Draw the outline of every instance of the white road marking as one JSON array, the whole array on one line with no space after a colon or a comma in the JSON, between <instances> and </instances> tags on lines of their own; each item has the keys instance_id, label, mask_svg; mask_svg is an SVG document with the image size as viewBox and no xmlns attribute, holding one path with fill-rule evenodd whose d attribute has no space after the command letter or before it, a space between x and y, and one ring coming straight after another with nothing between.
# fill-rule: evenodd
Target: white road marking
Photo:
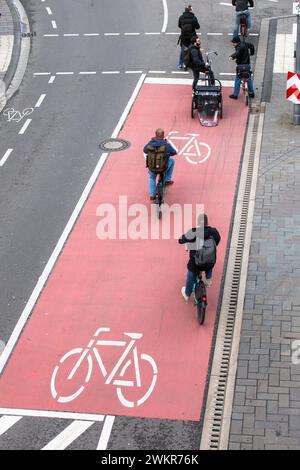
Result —
<instances>
[{"instance_id":1,"label":"white road marking","mask_svg":"<svg viewBox=\"0 0 300 470\"><path fill-rule=\"evenodd\" d=\"M179 35L179 32L167 32L164 34L169 35ZM199 34L198 31L197 34Z\"/></svg>"},{"instance_id":2,"label":"white road marking","mask_svg":"<svg viewBox=\"0 0 300 470\"><path fill-rule=\"evenodd\" d=\"M59 37L59 34L44 34L44 37Z\"/></svg>"},{"instance_id":3,"label":"white road marking","mask_svg":"<svg viewBox=\"0 0 300 470\"><path fill-rule=\"evenodd\" d=\"M74 421L65 429L57 436L44 447L43 446L42 450L63 450L65 449L82 434L90 427L95 423L92 421Z\"/></svg>"},{"instance_id":4,"label":"white road marking","mask_svg":"<svg viewBox=\"0 0 300 470\"><path fill-rule=\"evenodd\" d=\"M79 35L79 33L66 33L64 34L63 35L63 36L68 37L78 37Z\"/></svg>"},{"instance_id":5,"label":"white road marking","mask_svg":"<svg viewBox=\"0 0 300 470\"><path fill-rule=\"evenodd\" d=\"M167 27L168 23L168 9L167 0L162 0L163 2L164 18L164 20L161 32L166 32Z\"/></svg>"},{"instance_id":6,"label":"white road marking","mask_svg":"<svg viewBox=\"0 0 300 470\"><path fill-rule=\"evenodd\" d=\"M83 34L83 36L98 36L101 34L97 33L87 33Z\"/></svg>"},{"instance_id":7,"label":"white road marking","mask_svg":"<svg viewBox=\"0 0 300 470\"><path fill-rule=\"evenodd\" d=\"M219 75L226 76L234 76L237 74L233 73L219 73Z\"/></svg>"},{"instance_id":8,"label":"white road marking","mask_svg":"<svg viewBox=\"0 0 300 470\"><path fill-rule=\"evenodd\" d=\"M125 74L139 74L143 73L143 71L125 71Z\"/></svg>"},{"instance_id":9,"label":"white road marking","mask_svg":"<svg viewBox=\"0 0 300 470\"><path fill-rule=\"evenodd\" d=\"M49 72L45 73L34 73L34 76L46 76L51 75L51 73L47 73Z\"/></svg>"},{"instance_id":10,"label":"white road marking","mask_svg":"<svg viewBox=\"0 0 300 470\"><path fill-rule=\"evenodd\" d=\"M13 149L8 149L5 153L1 160L0 161L0 166L3 166L10 155L12 153Z\"/></svg>"},{"instance_id":11,"label":"white road marking","mask_svg":"<svg viewBox=\"0 0 300 470\"><path fill-rule=\"evenodd\" d=\"M52 25L53 29L57 29L57 26L56 21L52 20Z\"/></svg>"},{"instance_id":12,"label":"white road marking","mask_svg":"<svg viewBox=\"0 0 300 470\"><path fill-rule=\"evenodd\" d=\"M189 72L187 71L173 71L170 73L175 74L189 74Z\"/></svg>"},{"instance_id":13,"label":"white road marking","mask_svg":"<svg viewBox=\"0 0 300 470\"><path fill-rule=\"evenodd\" d=\"M222 33L207 33L207 35L212 35L213 37L213 35L217 36L221 36L224 34Z\"/></svg>"},{"instance_id":14,"label":"white road marking","mask_svg":"<svg viewBox=\"0 0 300 470\"><path fill-rule=\"evenodd\" d=\"M139 35L142 33L137 33L131 32L133 33L124 33L124 35L129 36L134 36Z\"/></svg>"},{"instance_id":15,"label":"white road marking","mask_svg":"<svg viewBox=\"0 0 300 470\"><path fill-rule=\"evenodd\" d=\"M49 15L52 15L52 12L50 7L46 7L46 10Z\"/></svg>"},{"instance_id":16,"label":"white road marking","mask_svg":"<svg viewBox=\"0 0 300 470\"><path fill-rule=\"evenodd\" d=\"M31 119L27 119L21 129L18 134L23 135L28 127L30 123L33 120Z\"/></svg>"},{"instance_id":17,"label":"white road marking","mask_svg":"<svg viewBox=\"0 0 300 470\"><path fill-rule=\"evenodd\" d=\"M97 450L106 450L109 439L114 422L115 417L113 416L106 416L100 438L97 448Z\"/></svg>"},{"instance_id":18,"label":"white road marking","mask_svg":"<svg viewBox=\"0 0 300 470\"><path fill-rule=\"evenodd\" d=\"M23 417L21 416L2 416L0 419L0 436L6 432L9 429Z\"/></svg>"},{"instance_id":19,"label":"white road marking","mask_svg":"<svg viewBox=\"0 0 300 470\"><path fill-rule=\"evenodd\" d=\"M74 75L74 72L56 72L56 75Z\"/></svg>"},{"instance_id":20,"label":"white road marking","mask_svg":"<svg viewBox=\"0 0 300 470\"><path fill-rule=\"evenodd\" d=\"M155 71L151 70L147 73L156 74L164 74L167 72L165 71Z\"/></svg>"},{"instance_id":21,"label":"white road marking","mask_svg":"<svg viewBox=\"0 0 300 470\"><path fill-rule=\"evenodd\" d=\"M118 36L121 34L119 33L104 33L104 36Z\"/></svg>"},{"instance_id":22,"label":"white road marking","mask_svg":"<svg viewBox=\"0 0 300 470\"><path fill-rule=\"evenodd\" d=\"M14 409L0 408L0 414L11 415L21 415L22 417L26 416L31 417L42 417L64 419L70 420L91 421L95 421L99 422L104 421L106 415L89 414L85 413L85 414L81 413L67 412L59 412L42 410L20 409Z\"/></svg>"},{"instance_id":23,"label":"white road marking","mask_svg":"<svg viewBox=\"0 0 300 470\"><path fill-rule=\"evenodd\" d=\"M162 33L158 32L146 32L143 34L148 35L159 35Z\"/></svg>"},{"instance_id":24,"label":"white road marking","mask_svg":"<svg viewBox=\"0 0 300 470\"><path fill-rule=\"evenodd\" d=\"M51 76L48 82L50 84L52 84L54 81L56 77L57 76Z\"/></svg>"},{"instance_id":25,"label":"white road marking","mask_svg":"<svg viewBox=\"0 0 300 470\"><path fill-rule=\"evenodd\" d=\"M219 4L224 6L228 6L232 7L233 5L231 3L221 2Z\"/></svg>"},{"instance_id":26,"label":"white road marking","mask_svg":"<svg viewBox=\"0 0 300 470\"><path fill-rule=\"evenodd\" d=\"M192 85L193 81L192 79L182 78L175 78L155 77L148 77L145 79L145 83L148 84L168 85L172 84L179 85ZM234 81L228 80L221 80L221 83L223 87L233 87L234 85Z\"/></svg>"},{"instance_id":27,"label":"white road marking","mask_svg":"<svg viewBox=\"0 0 300 470\"><path fill-rule=\"evenodd\" d=\"M79 75L94 75L98 73L95 71L82 71L84 72L79 72Z\"/></svg>"},{"instance_id":28,"label":"white road marking","mask_svg":"<svg viewBox=\"0 0 300 470\"><path fill-rule=\"evenodd\" d=\"M41 105L43 101L46 96L46 94L42 94L38 100L35 106L36 107L40 107L40 105Z\"/></svg>"},{"instance_id":29,"label":"white road marking","mask_svg":"<svg viewBox=\"0 0 300 470\"><path fill-rule=\"evenodd\" d=\"M70 234L82 209L86 202L94 185L109 154L104 152L100 158L76 206L46 265L17 323L0 357L0 375L7 361L10 356L33 309L43 289ZM111 137L113 138L117 137L127 117L146 78L146 74L142 74L139 79L133 92L127 104ZM32 413L32 410L23 410L27 413ZM12 410L10 413L6 411L2 414L12 414ZM45 413L49 416L48 412L43 412L45 417ZM20 409L17 413L21 413ZM0 413L3 411L0 408Z\"/></svg>"},{"instance_id":30,"label":"white road marking","mask_svg":"<svg viewBox=\"0 0 300 470\"><path fill-rule=\"evenodd\" d=\"M102 74L120 74L120 71L102 71Z\"/></svg>"}]
</instances>

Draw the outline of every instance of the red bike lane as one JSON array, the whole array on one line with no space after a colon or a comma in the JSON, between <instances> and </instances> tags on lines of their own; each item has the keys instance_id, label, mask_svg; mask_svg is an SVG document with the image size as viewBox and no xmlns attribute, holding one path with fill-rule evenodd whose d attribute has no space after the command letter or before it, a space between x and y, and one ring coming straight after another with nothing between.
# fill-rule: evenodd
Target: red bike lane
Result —
<instances>
[{"instance_id":1,"label":"red bike lane","mask_svg":"<svg viewBox=\"0 0 300 470\"><path fill-rule=\"evenodd\" d=\"M202 128L197 118L190 118L191 87L181 85L159 85L144 83L119 136L132 144L127 151L111 153L39 298L0 379L0 408L23 409L118 415L181 420L199 420L203 398L233 203L247 118L247 110L241 100L233 103L227 98L231 90L224 89L224 117L217 128ZM150 227L148 179L142 152L143 146L153 135L156 127L162 127L180 150L191 139L184 152L176 157L174 176L175 184L167 190L166 200L167 204L203 204L211 225L216 226L220 232L222 239L218 249L218 260L214 270L213 285L208 291L208 306L205 324L200 327L197 322L196 311L192 301L185 303L179 290L185 284L187 253L174 237L154 239L149 238ZM111 225L113 239L99 239L105 209L116 215L116 233ZM142 230L144 239L126 239L123 223L119 240L119 218L129 211L127 223L129 234ZM117 364L131 338L123 334L128 332L143 335L135 338L136 350ZM135 353L140 365L140 384L130 382L136 378L134 363ZM202 154L203 164L195 163L195 139ZM148 221L148 228L141 228L136 218L138 210L146 212L139 222ZM157 229L164 221L153 220L152 228ZM91 344L95 331L99 333Z\"/></svg>"}]
</instances>

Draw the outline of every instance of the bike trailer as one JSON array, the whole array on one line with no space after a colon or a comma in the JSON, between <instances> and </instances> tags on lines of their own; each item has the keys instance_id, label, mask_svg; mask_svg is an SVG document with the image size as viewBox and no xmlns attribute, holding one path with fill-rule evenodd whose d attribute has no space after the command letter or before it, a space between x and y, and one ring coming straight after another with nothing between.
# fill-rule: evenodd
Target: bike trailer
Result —
<instances>
[{"instance_id":1,"label":"bike trailer","mask_svg":"<svg viewBox=\"0 0 300 470\"><path fill-rule=\"evenodd\" d=\"M209 127L217 126L221 117L222 119L222 97L221 84L218 80L214 80L220 84L212 85L197 85L194 96L194 106L198 113L199 118L201 125Z\"/></svg>"}]
</instances>

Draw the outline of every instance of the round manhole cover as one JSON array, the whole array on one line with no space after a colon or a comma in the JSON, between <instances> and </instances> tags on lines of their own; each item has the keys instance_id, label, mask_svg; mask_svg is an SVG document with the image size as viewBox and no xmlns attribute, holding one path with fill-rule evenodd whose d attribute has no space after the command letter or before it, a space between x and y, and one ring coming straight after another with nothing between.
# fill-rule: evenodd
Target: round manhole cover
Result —
<instances>
[{"instance_id":1,"label":"round manhole cover","mask_svg":"<svg viewBox=\"0 0 300 470\"><path fill-rule=\"evenodd\" d=\"M101 150L112 152L110 151L119 151L127 149L130 145L131 144L127 141L122 139L115 139L111 138L106 140L105 140L100 143L99 146Z\"/></svg>"}]
</instances>

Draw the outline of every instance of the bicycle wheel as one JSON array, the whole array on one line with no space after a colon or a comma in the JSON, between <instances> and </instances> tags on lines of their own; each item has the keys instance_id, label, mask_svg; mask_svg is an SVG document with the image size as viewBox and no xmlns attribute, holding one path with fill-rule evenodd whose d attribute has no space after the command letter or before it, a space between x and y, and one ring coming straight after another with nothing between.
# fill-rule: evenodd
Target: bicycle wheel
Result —
<instances>
[{"instance_id":1,"label":"bicycle wheel","mask_svg":"<svg viewBox=\"0 0 300 470\"><path fill-rule=\"evenodd\" d=\"M89 383L92 371L92 359L90 354L84 358L82 362L80 362L80 357L83 351L83 348L76 348L65 354L59 361L52 374L50 386L52 396L58 403L66 403L74 400L85 390L85 384Z\"/></svg>"},{"instance_id":2,"label":"bicycle wheel","mask_svg":"<svg viewBox=\"0 0 300 470\"><path fill-rule=\"evenodd\" d=\"M193 95L192 99L191 108L191 116L193 120L194 117L194 112L196 108L196 105L195 98Z\"/></svg>"},{"instance_id":3,"label":"bicycle wheel","mask_svg":"<svg viewBox=\"0 0 300 470\"><path fill-rule=\"evenodd\" d=\"M118 398L123 406L132 408L136 406L141 406L150 396L156 384L158 371L157 366L153 358L146 354L141 354L139 360L143 364L142 369L138 370L139 375L139 379L140 383L137 383L135 387L130 384L127 388L126 385L123 385L124 389L126 386L126 395L131 394L131 397L127 399L125 397L121 386L116 389ZM127 370L132 366L131 368L135 369L134 361L130 360L127 361L120 374L121 379L125 376Z\"/></svg>"},{"instance_id":4,"label":"bicycle wheel","mask_svg":"<svg viewBox=\"0 0 300 470\"><path fill-rule=\"evenodd\" d=\"M197 305L197 316L199 324L202 325L204 323L206 310L206 306L205 302L199 302Z\"/></svg>"},{"instance_id":5,"label":"bicycle wheel","mask_svg":"<svg viewBox=\"0 0 300 470\"><path fill-rule=\"evenodd\" d=\"M249 96L247 90L245 93L245 103L247 107L249 104Z\"/></svg>"}]
</instances>

